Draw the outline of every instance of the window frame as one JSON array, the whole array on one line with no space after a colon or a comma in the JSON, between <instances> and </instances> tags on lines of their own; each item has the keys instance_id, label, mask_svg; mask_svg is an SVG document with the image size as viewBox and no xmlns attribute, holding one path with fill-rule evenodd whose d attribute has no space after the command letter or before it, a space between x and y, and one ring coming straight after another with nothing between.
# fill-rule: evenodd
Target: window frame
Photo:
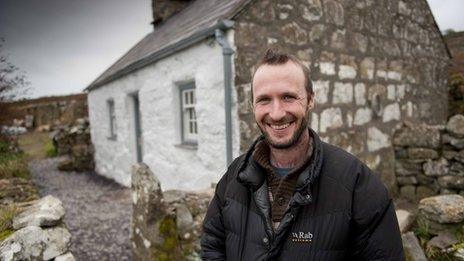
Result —
<instances>
[{"instance_id":1,"label":"window frame","mask_svg":"<svg viewBox=\"0 0 464 261\"><path fill-rule=\"evenodd\" d=\"M181 144L183 145L198 146L198 119L196 113L197 98L196 97L196 87L194 81L189 83L183 84L179 86L179 97L180 119L180 126ZM187 104L187 109L193 109L193 115L194 119L190 118L190 116L188 120L194 124L195 133L191 134L192 133L186 134L186 128L185 123L187 122L185 118L186 114L184 113L184 109L186 109L186 105L184 102L184 93L187 91L193 91L193 96L189 98L193 99L193 104ZM192 138L187 135L196 135Z\"/></svg>"},{"instance_id":2,"label":"window frame","mask_svg":"<svg viewBox=\"0 0 464 261\"><path fill-rule=\"evenodd\" d=\"M108 117L109 121L108 120L109 126L109 133L108 139L112 140L116 140L117 138L116 130L117 131L116 119L115 104L114 99L111 98L106 101Z\"/></svg>"}]
</instances>

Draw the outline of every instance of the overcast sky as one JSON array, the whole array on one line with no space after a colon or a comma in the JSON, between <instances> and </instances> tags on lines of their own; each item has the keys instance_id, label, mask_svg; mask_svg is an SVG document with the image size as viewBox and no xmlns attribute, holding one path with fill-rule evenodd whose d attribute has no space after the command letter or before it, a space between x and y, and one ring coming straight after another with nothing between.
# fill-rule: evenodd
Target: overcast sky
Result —
<instances>
[{"instance_id":1,"label":"overcast sky","mask_svg":"<svg viewBox=\"0 0 464 261\"><path fill-rule=\"evenodd\" d=\"M9 60L27 74L28 79L31 83L31 89L29 97L36 97L76 93L81 91L152 29L150 23L152 19L151 0L0 0L0 37L4 37L6 42L2 52L8 54ZM464 30L464 19L462 14L464 10L464 0L428 0L441 30L452 29L459 31Z\"/></svg>"}]
</instances>

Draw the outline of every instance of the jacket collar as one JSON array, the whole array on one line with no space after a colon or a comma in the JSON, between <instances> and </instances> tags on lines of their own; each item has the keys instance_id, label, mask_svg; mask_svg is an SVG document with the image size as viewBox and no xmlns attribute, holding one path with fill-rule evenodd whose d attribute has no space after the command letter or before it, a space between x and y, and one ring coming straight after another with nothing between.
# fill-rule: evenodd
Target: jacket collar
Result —
<instances>
[{"instance_id":1,"label":"jacket collar","mask_svg":"<svg viewBox=\"0 0 464 261\"><path fill-rule=\"evenodd\" d=\"M313 152L311 155L310 163L300 175L297 181L294 199L298 204L307 204L312 202L312 198L310 189L310 185L319 177L322 164L322 158L323 154L322 147L322 143L318 135L310 128L308 130L313 139ZM260 188L266 180L266 172L253 159L252 155L258 142L265 138L261 136L255 140L248 150L243 161L240 164L237 178L239 183L243 184L244 186L249 187L254 191Z\"/></svg>"}]
</instances>

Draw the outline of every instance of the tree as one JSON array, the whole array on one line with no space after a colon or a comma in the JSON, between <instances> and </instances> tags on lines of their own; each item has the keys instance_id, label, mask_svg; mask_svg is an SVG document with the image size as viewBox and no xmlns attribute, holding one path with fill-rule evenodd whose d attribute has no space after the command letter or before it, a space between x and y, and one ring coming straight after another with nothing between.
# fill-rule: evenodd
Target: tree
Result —
<instances>
[{"instance_id":1,"label":"tree","mask_svg":"<svg viewBox=\"0 0 464 261\"><path fill-rule=\"evenodd\" d=\"M4 38L0 38L0 103L2 102L9 101L19 96L27 93L29 89L29 83L25 74L19 70L20 69L7 60L7 56L1 51L5 41Z\"/></svg>"}]
</instances>

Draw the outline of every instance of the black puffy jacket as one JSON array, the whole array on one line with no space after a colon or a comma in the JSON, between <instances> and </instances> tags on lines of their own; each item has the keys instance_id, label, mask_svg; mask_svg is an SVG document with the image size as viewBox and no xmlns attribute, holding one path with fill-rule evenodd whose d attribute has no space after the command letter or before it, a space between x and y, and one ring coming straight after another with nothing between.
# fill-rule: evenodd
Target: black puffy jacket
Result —
<instances>
[{"instance_id":1,"label":"black puffy jacket","mask_svg":"<svg viewBox=\"0 0 464 261\"><path fill-rule=\"evenodd\" d=\"M316 133L310 130L314 143L314 148L310 164L299 176L294 194L278 228L274 230L270 218L270 207L265 172L253 159L252 154L256 141L248 152L235 160L218 184L204 221L201 242L203 260L380 260L404 260L402 243L393 204L384 185L367 167L352 155L336 147L320 141Z\"/></svg>"}]
</instances>

